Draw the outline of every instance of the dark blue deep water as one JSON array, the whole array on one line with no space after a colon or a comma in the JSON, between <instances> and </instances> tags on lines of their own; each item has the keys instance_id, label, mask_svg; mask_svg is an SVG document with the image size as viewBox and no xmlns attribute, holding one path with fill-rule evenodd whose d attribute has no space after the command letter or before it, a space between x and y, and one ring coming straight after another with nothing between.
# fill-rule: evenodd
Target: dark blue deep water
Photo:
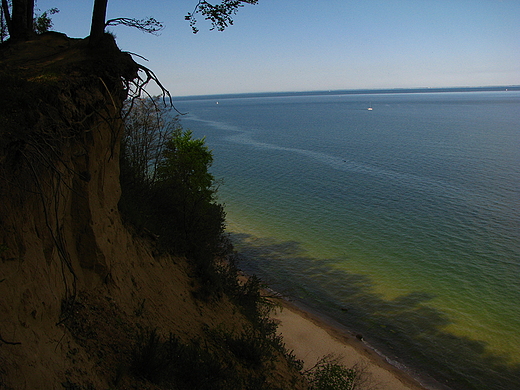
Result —
<instances>
[{"instance_id":1,"label":"dark blue deep water","mask_svg":"<svg viewBox=\"0 0 520 390\"><path fill-rule=\"evenodd\" d=\"M204 136L215 157L212 173L221 180L219 199L226 207L229 233L243 256L241 267L260 276L273 287L353 331L362 333L369 344L397 365L405 367L431 386L430 377L452 389L520 389L520 91L496 92L381 94L340 94L204 97L176 101L178 110L190 113L181 118L184 127L192 130L197 138Z\"/></svg>"}]
</instances>

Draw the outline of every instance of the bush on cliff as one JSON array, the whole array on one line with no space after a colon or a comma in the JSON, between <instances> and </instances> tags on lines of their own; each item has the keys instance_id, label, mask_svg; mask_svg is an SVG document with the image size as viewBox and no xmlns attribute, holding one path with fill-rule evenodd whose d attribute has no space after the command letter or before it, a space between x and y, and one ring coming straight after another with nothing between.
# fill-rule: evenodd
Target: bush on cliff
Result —
<instances>
[{"instance_id":1,"label":"bush on cliff","mask_svg":"<svg viewBox=\"0 0 520 390\"><path fill-rule=\"evenodd\" d=\"M155 195L156 204L160 212L171 217L167 220L163 220L160 227L163 234L169 237L174 245L173 249L178 253L184 254L197 260L200 271L205 272L209 262L213 259L219 246L223 232L224 214L222 206L217 203L215 198L216 192L213 175L208 172L213 160L212 154L204 143L204 139L193 139L191 131L184 131L177 127L172 134L165 147L162 160L158 167L158 176Z\"/></svg>"},{"instance_id":2,"label":"bush on cliff","mask_svg":"<svg viewBox=\"0 0 520 390\"><path fill-rule=\"evenodd\" d=\"M197 275L201 277L204 284L216 284L214 258L222 249L225 213L222 206L216 202L216 179L208 172L214 158L202 139L195 139L190 131L182 129L176 117L172 118L166 110L159 107L159 103L157 99L137 99L127 111L121 154L121 179L122 193L120 208L127 220L142 231L146 230L153 233L159 240L161 248L177 255L185 256L193 261Z\"/></svg>"}]
</instances>

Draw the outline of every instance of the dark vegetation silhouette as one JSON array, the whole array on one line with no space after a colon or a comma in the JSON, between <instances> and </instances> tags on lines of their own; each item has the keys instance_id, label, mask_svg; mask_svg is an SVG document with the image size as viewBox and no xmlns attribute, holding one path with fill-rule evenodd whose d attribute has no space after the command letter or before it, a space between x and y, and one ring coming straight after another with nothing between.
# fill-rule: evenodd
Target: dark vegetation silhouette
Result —
<instances>
[{"instance_id":1,"label":"dark vegetation silhouette","mask_svg":"<svg viewBox=\"0 0 520 390\"><path fill-rule=\"evenodd\" d=\"M45 23L50 21L49 14L57 13L56 8L46 11L41 15L42 19L40 24L36 25L34 20L35 0L1 0L1 16L2 40L8 35L14 40L21 40L28 39L37 32L41 33L41 27L46 25L46 32L53 24ZM244 4L256 4L259 0L224 0L214 5L206 1L197 1L193 11L187 14L185 18L189 22L193 32L198 32L196 15L201 15L212 24L212 28L221 31L233 23L233 17ZM145 32L155 34L163 28L162 24L153 18L137 19L138 18L120 17L106 21L106 13L108 5L108 0L94 0L90 33L91 44L96 44L102 37L108 25L123 25L140 29Z\"/></svg>"},{"instance_id":2,"label":"dark vegetation silhouette","mask_svg":"<svg viewBox=\"0 0 520 390\"><path fill-rule=\"evenodd\" d=\"M186 15L185 19L189 22L194 33L198 32L196 16L199 14L212 23L212 28L222 32L228 26L233 24L233 15L235 15L239 8L246 4L256 4L259 0L223 0L217 4L212 4L206 1L198 1L195 6L194 10ZM95 0L94 5L90 35L91 41L96 42L103 34L108 22L105 23L108 0ZM144 31L151 26L155 26L160 29L163 26L153 18L142 20L138 23L134 23L137 19L120 18L127 19L123 24L138 28ZM157 32L155 30L146 32Z\"/></svg>"},{"instance_id":3,"label":"dark vegetation silhouette","mask_svg":"<svg viewBox=\"0 0 520 390\"><path fill-rule=\"evenodd\" d=\"M205 20L211 21L212 26L211 30L217 29L218 31L222 31L230 25L233 25L233 15L235 15L239 8L246 4L257 4L258 0L223 0L220 4L214 5L206 1L199 1L192 12L187 14L185 18L190 23L193 33L197 33L199 31L196 26L197 22L196 15L199 14L203 16Z\"/></svg>"}]
</instances>

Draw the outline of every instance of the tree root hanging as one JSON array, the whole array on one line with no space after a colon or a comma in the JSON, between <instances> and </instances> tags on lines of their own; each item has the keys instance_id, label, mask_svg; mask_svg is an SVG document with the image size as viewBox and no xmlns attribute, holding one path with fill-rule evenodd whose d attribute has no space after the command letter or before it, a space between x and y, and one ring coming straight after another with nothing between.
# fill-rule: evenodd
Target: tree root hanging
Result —
<instances>
[{"instance_id":1,"label":"tree root hanging","mask_svg":"<svg viewBox=\"0 0 520 390\"><path fill-rule=\"evenodd\" d=\"M165 88L152 70L140 64L137 64L138 68L138 73L137 77L131 80L125 80L125 88L128 94L128 98L131 101L130 110L133 105L133 101L137 98L140 98L144 95L151 99L152 97L146 89L149 83L152 81L161 89L161 97L165 106L168 106L172 108L180 115L185 115L185 113L181 113L175 106L170 92ZM143 78L139 74L139 73L145 74ZM133 53L129 53L127 54L136 55Z\"/></svg>"}]
</instances>

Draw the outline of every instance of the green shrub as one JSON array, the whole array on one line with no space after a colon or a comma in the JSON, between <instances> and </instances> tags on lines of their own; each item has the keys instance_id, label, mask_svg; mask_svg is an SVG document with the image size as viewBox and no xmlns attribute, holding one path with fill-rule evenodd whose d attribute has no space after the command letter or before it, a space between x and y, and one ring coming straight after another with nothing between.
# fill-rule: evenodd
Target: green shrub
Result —
<instances>
[{"instance_id":1,"label":"green shrub","mask_svg":"<svg viewBox=\"0 0 520 390\"><path fill-rule=\"evenodd\" d=\"M166 231L170 230L174 234L181 239L177 245L177 251L197 259L202 263L214 257L224 229L224 214L222 206L215 202L216 190L214 186L215 178L208 172L213 160L212 154L205 144L204 139L194 139L191 132L176 128L166 143L162 159L157 170L157 200L160 204L160 211L169 214L173 217L173 221L164 221L162 228ZM198 264L204 269L207 264Z\"/></svg>"},{"instance_id":2,"label":"green shrub","mask_svg":"<svg viewBox=\"0 0 520 390\"><path fill-rule=\"evenodd\" d=\"M359 365L349 368L340 363L340 358L331 354L323 357L311 368L303 372L304 375L308 380L311 386L311 390L366 390L377 388L371 382L370 378L363 368Z\"/></svg>"},{"instance_id":3,"label":"green shrub","mask_svg":"<svg viewBox=\"0 0 520 390\"><path fill-rule=\"evenodd\" d=\"M215 269L214 258L222 250L225 214L223 208L216 200L216 180L208 171L214 159L203 139L195 139L190 131L182 129L176 118L169 117L165 109L160 108L157 99L136 100L126 114L121 156L121 182L122 194L119 207L126 221L134 225L138 231L150 231L158 238L161 248L176 255L185 256L192 260L196 272L202 281L201 286L211 291L211 287L219 284L218 275Z\"/></svg>"}]
</instances>

